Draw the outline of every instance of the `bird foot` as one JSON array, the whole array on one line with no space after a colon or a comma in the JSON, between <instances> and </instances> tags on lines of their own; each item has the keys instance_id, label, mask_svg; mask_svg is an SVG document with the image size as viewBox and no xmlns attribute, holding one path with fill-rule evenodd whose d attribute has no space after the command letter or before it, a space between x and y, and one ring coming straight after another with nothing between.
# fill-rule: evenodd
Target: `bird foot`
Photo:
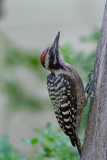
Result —
<instances>
[{"instance_id":1,"label":"bird foot","mask_svg":"<svg viewBox=\"0 0 107 160\"><path fill-rule=\"evenodd\" d=\"M88 96L89 97L90 97L94 98L94 96L95 98L94 93L91 89L93 81L92 78L93 73L94 75L94 71L90 71L88 74L88 81L86 85L84 90L86 94L87 92Z\"/></svg>"}]
</instances>

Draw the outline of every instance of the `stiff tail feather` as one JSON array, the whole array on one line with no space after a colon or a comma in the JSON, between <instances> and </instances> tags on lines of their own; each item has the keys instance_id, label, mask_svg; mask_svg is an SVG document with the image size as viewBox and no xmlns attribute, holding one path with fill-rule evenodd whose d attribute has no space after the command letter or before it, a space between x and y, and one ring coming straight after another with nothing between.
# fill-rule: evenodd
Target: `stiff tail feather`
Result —
<instances>
[{"instance_id":1,"label":"stiff tail feather","mask_svg":"<svg viewBox=\"0 0 107 160\"><path fill-rule=\"evenodd\" d=\"M69 137L71 142L74 147L75 147L76 144L80 157L81 156L82 148L82 147L79 137L78 138L77 134L74 135L70 137Z\"/></svg>"}]
</instances>

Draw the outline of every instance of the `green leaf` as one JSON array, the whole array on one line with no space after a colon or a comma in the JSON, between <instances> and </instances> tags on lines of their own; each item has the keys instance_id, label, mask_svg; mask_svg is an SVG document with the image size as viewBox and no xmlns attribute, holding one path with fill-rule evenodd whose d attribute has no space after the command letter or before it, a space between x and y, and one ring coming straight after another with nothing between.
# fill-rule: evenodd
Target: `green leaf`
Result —
<instances>
[{"instance_id":1,"label":"green leaf","mask_svg":"<svg viewBox=\"0 0 107 160\"><path fill-rule=\"evenodd\" d=\"M42 130L38 129L34 129L32 130L39 134L43 132Z\"/></svg>"},{"instance_id":2,"label":"green leaf","mask_svg":"<svg viewBox=\"0 0 107 160\"><path fill-rule=\"evenodd\" d=\"M46 129L44 131L45 135L46 134L50 133L52 128L52 124L51 123L47 123L46 125Z\"/></svg>"},{"instance_id":3,"label":"green leaf","mask_svg":"<svg viewBox=\"0 0 107 160\"><path fill-rule=\"evenodd\" d=\"M31 144L34 145L38 143L38 138L35 138L31 140Z\"/></svg>"}]
</instances>

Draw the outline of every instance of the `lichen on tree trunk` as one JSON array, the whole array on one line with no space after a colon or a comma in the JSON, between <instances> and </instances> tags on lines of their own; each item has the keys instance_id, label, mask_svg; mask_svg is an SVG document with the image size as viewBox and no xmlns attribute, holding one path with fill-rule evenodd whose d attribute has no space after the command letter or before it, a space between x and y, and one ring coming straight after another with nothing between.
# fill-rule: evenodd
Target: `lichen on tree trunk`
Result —
<instances>
[{"instance_id":1,"label":"lichen on tree trunk","mask_svg":"<svg viewBox=\"0 0 107 160\"><path fill-rule=\"evenodd\" d=\"M82 155L81 160L107 160L107 0L106 1L106 2L104 14L101 31L100 38L97 49L96 54L94 69L94 81L92 89L94 90L96 98L91 98L90 105L89 113L88 116L88 120L86 130L83 147Z\"/></svg>"}]
</instances>

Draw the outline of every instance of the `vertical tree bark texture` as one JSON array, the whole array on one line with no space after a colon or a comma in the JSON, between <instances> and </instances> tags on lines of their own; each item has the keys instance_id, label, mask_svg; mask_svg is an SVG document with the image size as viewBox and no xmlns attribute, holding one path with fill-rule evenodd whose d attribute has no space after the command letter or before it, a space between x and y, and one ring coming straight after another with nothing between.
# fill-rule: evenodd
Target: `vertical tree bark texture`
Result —
<instances>
[{"instance_id":1,"label":"vertical tree bark texture","mask_svg":"<svg viewBox=\"0 0 107 160\"><path fill-rule=\"evenodd\" d=\"M102 27L101 30L100 38L97 49L95 62L94 73L94 81L93 85L92 90L94 90L95 94L96 97L91 99L87 125L84 142L82 155L81 160L107 160L107 0L106 1L105 10L104 14Z\"/></svg>"}]
</instances>

